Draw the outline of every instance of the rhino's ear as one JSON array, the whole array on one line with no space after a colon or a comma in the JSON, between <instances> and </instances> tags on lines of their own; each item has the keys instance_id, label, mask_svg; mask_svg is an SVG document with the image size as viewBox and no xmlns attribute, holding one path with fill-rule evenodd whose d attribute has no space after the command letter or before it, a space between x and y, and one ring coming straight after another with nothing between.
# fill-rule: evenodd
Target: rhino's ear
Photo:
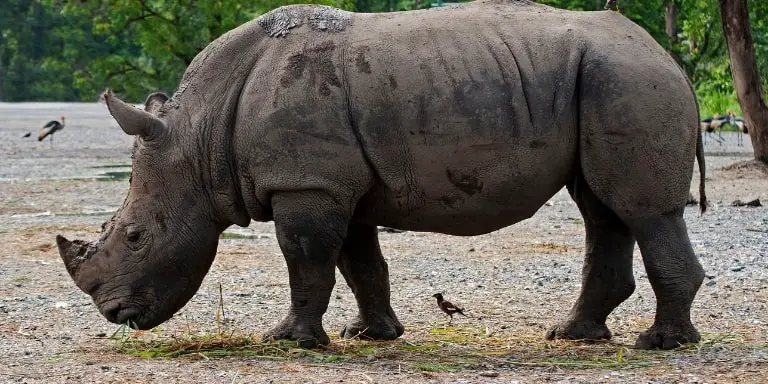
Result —
<instances>
[{"instance_id":1,"label":"rhino's ear","mask_svg":"<svg viewBox=\"0 0 768 384\"><path fill-rule=\"evenodd\" d=\"M165 103L169 98L167 95L161 92L156 92L149 95L144 103L144 110L149 113L155 115L157 112Z\"/></svg>"},{"instance_id":2,"label":"rhino's ear","mask_svg":"<svg viewBox=\"0 0 768 384\"><path fill-rule=\"evenodd\" d=\"M121 127L126 134L133 135L138 135L147 141L162 136L167 130L164 122L155 116L145 111L128 104L113 95L111 90L107 89L103 94L103 97L111 114Z\"/></svg>"}]
</instances>

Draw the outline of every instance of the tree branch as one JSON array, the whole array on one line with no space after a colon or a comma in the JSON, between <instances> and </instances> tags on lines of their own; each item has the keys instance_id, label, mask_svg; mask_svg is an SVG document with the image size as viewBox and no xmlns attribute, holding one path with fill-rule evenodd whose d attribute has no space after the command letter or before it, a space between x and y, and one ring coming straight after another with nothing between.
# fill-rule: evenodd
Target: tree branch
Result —
<instances>
[{"instance_id":1,"label":"tree branch","mask_svg":"<svg viewBox=\"0 0 768 384\"><path fill-rule=\"evenodd\" d=\"M129 26L135 22L147 19L149 17L153 15L147 14L143 14L141 15L129 18L118 30L112 30L111 28L111 32L116 35L122 34Z\"/></svg>"},{"instance_id":2,"label":"tree branch","mask_svg":"<svg viewBox=\"0 0 768 384\"><path fill-rule=\"evenodd\" d=\"M146 3L146 0L139 0L139 2L144 10L146 12L150 15L158 18L168 23L173 24L176 22L172 20L167 18L151 9Z\"/></svg>"},{"instance_id":3,"label":"tree branch","mask_svg":"<svg viewBox=\"0 0 768 384\"><path fill-rule=\"evenodd\" d=\"M123 65L126 66L121 69L116 71L108 72L106 76L106 80L108 81L117 76L128 73L134 71L139 71L139 68L138 68L128 61L124 59Z\"/></svg>"}]
</instances>

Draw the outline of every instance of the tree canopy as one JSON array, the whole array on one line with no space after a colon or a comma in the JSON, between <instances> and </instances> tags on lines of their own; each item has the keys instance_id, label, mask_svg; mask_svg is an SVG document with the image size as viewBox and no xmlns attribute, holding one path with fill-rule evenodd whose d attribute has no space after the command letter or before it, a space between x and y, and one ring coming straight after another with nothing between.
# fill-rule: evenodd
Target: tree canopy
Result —
<instances>
[{"instance_id":1,"label":"tree canopy","mask_svg":"<svg viewBox=\"0 0 768 384\"><path fill-rule=\"evenodd\" d=\"M247 2L236 0L201 0L192 2L183 0L5 0L0 12L0 101L95 101L104 87L110 87L133 101L143 100L147 93L159 90L172 94L186 67L198 52L221 34L278 6L293 3L320 3L358 12L381 12L428 8L437 4L438 0L259 0ZM702 114L723 113L728 109L740 112L729 68L729 58L721 27L718 0L618 0L619 11L643 27L676 58L694 83L701 104ZM765 86L768 81L768 1L751 1L749 9L758 68ZM539 0L537 2L560 8L589 11L602 10L606 0Z\"/></svg>"}]
</instances>

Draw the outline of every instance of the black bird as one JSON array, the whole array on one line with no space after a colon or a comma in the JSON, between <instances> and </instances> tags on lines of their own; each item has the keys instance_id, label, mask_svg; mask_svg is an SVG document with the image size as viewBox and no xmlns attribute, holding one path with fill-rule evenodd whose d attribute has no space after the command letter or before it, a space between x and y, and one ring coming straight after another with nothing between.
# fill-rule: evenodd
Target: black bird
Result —
<instances>
[{"instance_id":1,"label":"black bird","mask_svg":"<svg viewBox=\"0 0 768 384\"><path fill-rule=\"evenodd\" d=\"M54 120L50 121L42 127L39 133L38 141L42 141L48 136L50 136L51 148L53 145L53 135L54 133L63 129L65 125L65 117L61 115L61 122Z\"/></svg>"},{"instance_id":2,"label":"black bird","mask_svg":"<svg viewBox=\"0 0 768 384\"><path fill-rule=\"evenodd\" d=\"M450 316L449 325L452 322L453 314L457 313L462 315L468 317L467 315L463 313L464 309L458 307L446 300L444 300L442 293L437 293L431 296L436 297L438 306L443 312Z\"/></svg>"}]
</instances>

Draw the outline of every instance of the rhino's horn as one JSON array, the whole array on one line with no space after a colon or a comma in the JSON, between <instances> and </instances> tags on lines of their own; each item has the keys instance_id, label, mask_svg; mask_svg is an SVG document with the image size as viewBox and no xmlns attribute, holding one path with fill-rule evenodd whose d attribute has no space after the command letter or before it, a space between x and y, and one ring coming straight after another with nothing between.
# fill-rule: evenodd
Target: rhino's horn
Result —
<instances>
[{"instance_id":1,"label":"rhino's horn","mask_svg":"<svg viewBox=\"0 0 768 384\"><path fill-rule=\"evenodd\" d=\"M94 289L98 287L99 283L98 279L95 279L93 274L94 270L92 265L89 266L89 259L97 253L97 246L93 243L80 240L76 240L70 241L61 235L57 235L56 240L59 252L67 271L72 278L78 288L87 293L92 295Z\"/></svg>"},{"instance_id":2,"label":"rhino's horn","mask_svg":"<svg viewBox=\"0 0 768 384\"><path fill-rule=\"evenodd\" d=\"M79 240L70 241L61 235L57 235L56 240L60 256L61 257L68 272L75 280L81 263L91 255L95 249L92 244Z\"/></svg>"},{"instance_id":3,"label":"rhino's horn","mask_svg":"<svg viewBox=\"0 0 768 384\"><path fill-rule=\"evenodd\" d=\"M102 94L110 113L122 128L124 132L130 135L138 135L147 140L160 136L166 129L165 123L160 119L149 113L126 103L114 96L111 90L108 89Z\"/></svg>"}]
</instances>

